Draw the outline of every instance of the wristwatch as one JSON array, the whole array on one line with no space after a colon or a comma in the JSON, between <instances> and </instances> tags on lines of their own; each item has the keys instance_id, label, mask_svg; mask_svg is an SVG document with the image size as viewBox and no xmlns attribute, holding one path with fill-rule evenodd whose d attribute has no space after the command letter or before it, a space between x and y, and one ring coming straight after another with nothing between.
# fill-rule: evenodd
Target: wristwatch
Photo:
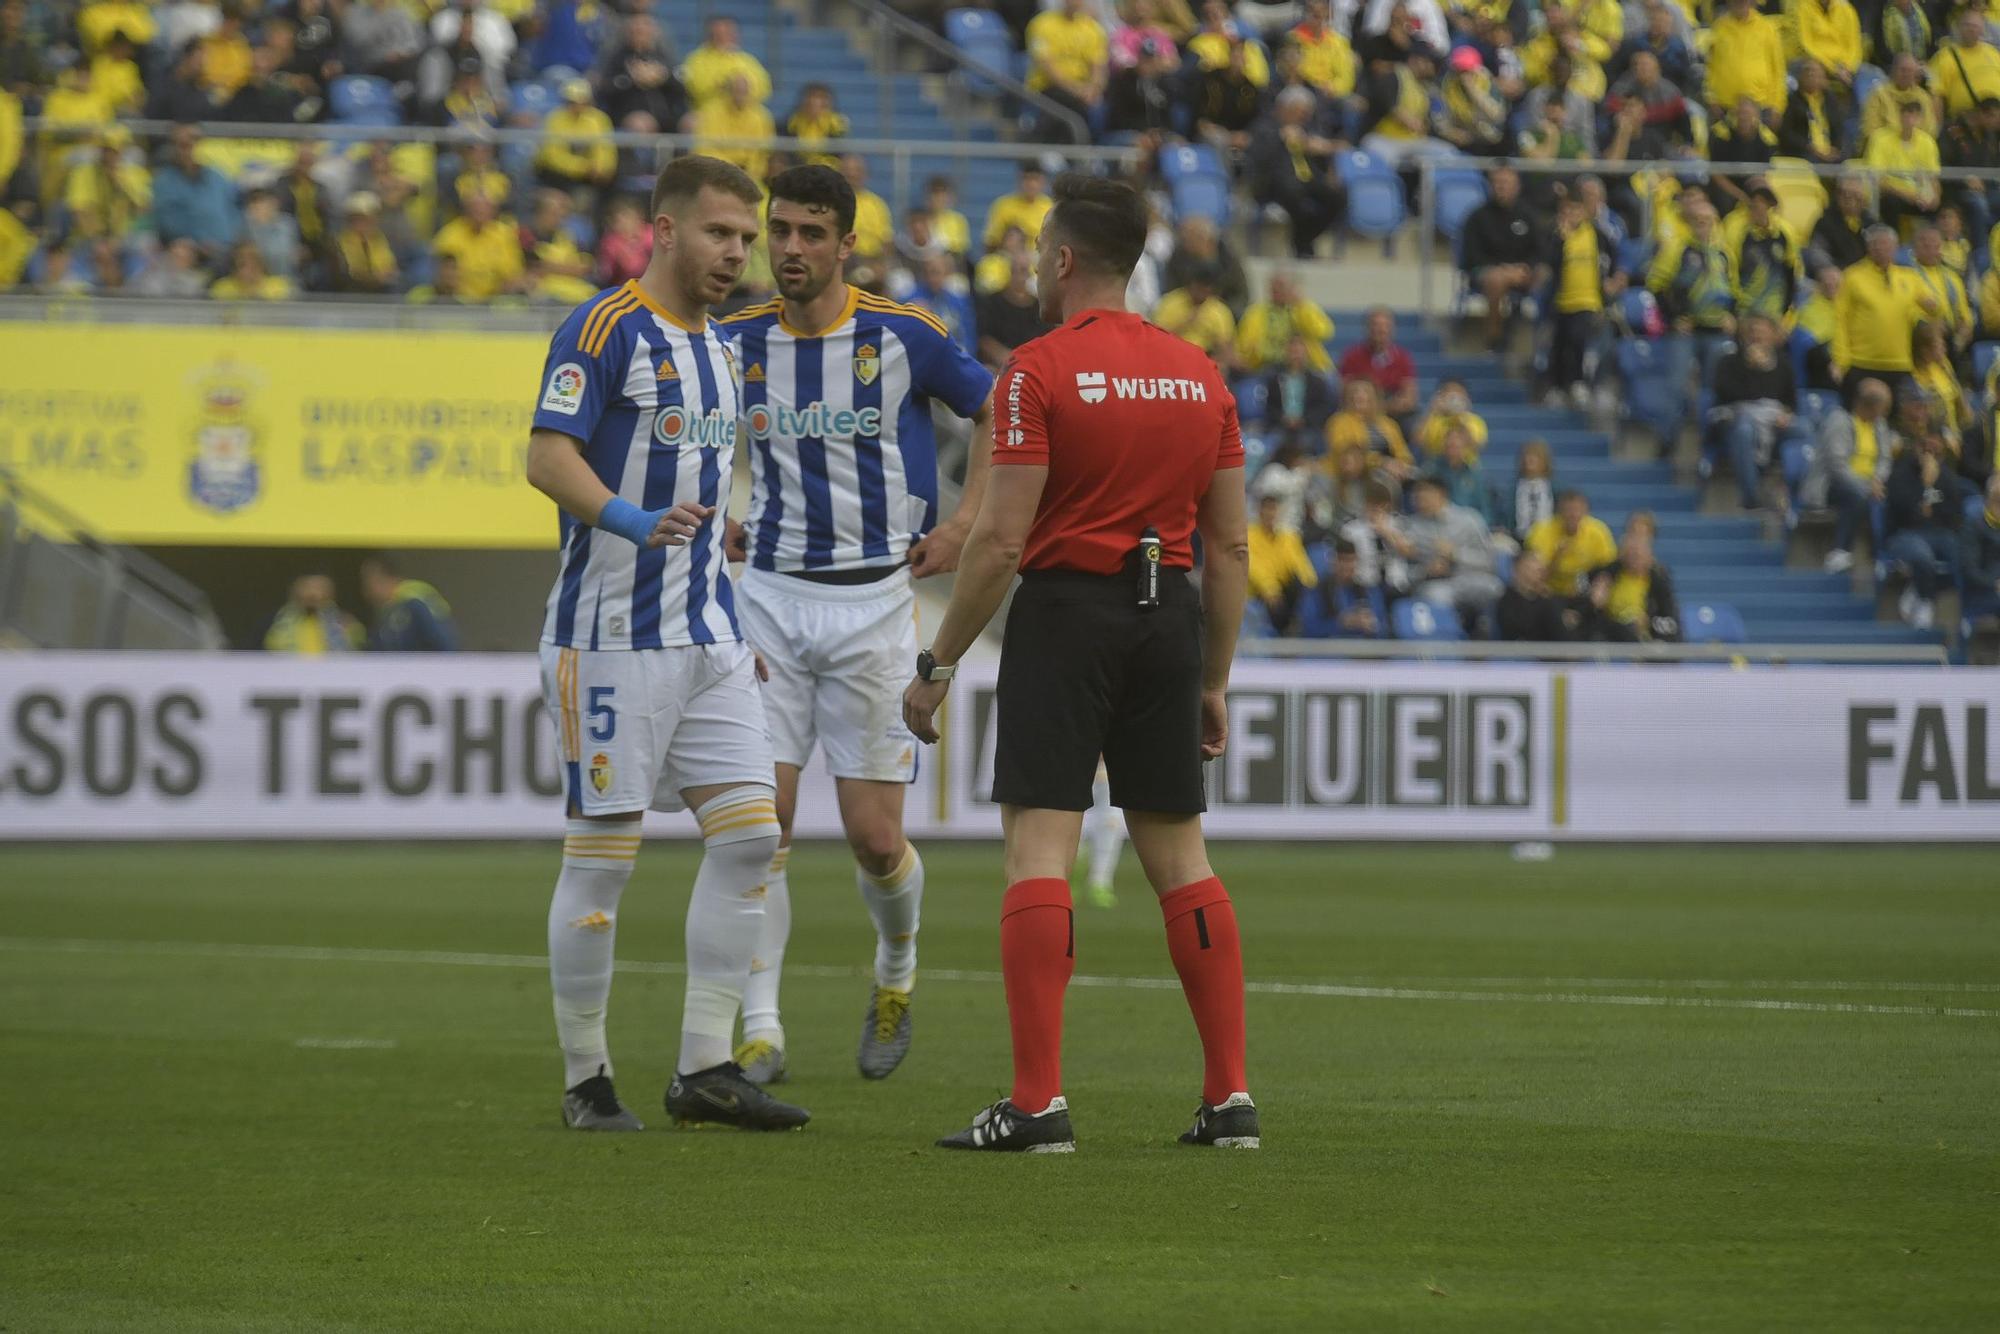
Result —
<instances>
[{"instance_id":1,"label":"wristwatch","mask_svg":"<svg viewBox=\"0 0 2000 1334\"><path fill-rule=\"evenodd\" d=\"M958 670L956 665L941 665L937 663L931 650L927 648L918 653L916 665L916 673L919 678L927 682L948 683Z\"/></svg>"}]
</instances>

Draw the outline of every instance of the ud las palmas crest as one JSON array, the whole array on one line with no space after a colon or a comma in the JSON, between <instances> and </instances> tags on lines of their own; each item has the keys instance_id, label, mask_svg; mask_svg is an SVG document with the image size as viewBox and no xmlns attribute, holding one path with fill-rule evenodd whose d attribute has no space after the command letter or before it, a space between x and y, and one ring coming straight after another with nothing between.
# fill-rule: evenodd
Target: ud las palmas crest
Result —
<instances>
[{"instance_id":1,"label":"ud las palmas crest","mask_svg":"<svg viewBox=\"0 0 2000 1334\"><path fill-rule=\"evenodd\" d=\"M880 365L878 348L872 343L864 343L855 349L853 360L853 368L856 379L864 386L873 384L878 376Z\"/></svg>"},{"instance_id":2,"label":"ud las palmas crest","mask_svg":"<svg viewBox=\"0 0 2000 1334\"><path fill-rule=\"evenodd\" d=\"M260 431L247 409L253 378L245 369L223 362L197 377L198 408L193 438L194 451L188 470L189 495L198 504L216 513L228 513L243 508L259 498L262 474L257 456Z\"/></svg>"}]
</instances>

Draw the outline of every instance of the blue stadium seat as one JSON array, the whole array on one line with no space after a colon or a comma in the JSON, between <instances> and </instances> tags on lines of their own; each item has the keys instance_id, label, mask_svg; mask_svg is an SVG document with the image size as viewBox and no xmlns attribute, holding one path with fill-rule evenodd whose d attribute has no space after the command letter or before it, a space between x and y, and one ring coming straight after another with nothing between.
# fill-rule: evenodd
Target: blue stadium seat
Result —
<instances>
[{"instance_id":1,"label":"blue stadium seat","mask_svg":"<svg viewBox=\"0 0 2000 1334\"><path fill-rule=\"evenodd\" d=\"M1795 381L1800 384L1805 383L1807 378L1807 361L1811 350L1820 345L1819 340L1804 328L1795 328L1788 339L1787 348L1792 365Z\"/></svg>"},{"instance_id":2,"label":"blue stadium seat","mask_svg":"<svg viewBox=\"0 0 2000 1334\"><path fill-rule=\"evenodd\" d=\"M1466 638L1463 627L1455 610L1449 606L1429 603L1415 598L1405 598L1394 605L1391 614L1395 636L1399 639L1417 641L1459 642Z\"/></svg>"},{"instance_id":3,"label":"blue stadium seat","mask_svg":"<svg viewBox=\"0 0 2000 1334\"><path fill-rule=\"evenodd\" d=\"M1873 91L1888 78L1886 72L1875 65L1864 63L1856 69L1852 87L1852 105L1858 108L1864 107Z\"/></svg>"},{"instance_id":4,"label":"blue stadium seat","mask_svg":"<svg viewBox=\"0 0 2000 1334\"><path fill-rule=\"evenodd\" d=\"M1220 176L1225 175L1220 162L1212 149L1205 145L1182 145L1166 149L1160 154L1158 164L1163 178L1171 187L1187 176L1206 174Z\"/></svg>"},{"instance_id":5,"label":"blue stadium seat","mask_svg":"<svg viewBox=\"0 0 2000 1334\"><path fill-rule=\"evenodd\" d=\"M396 126L402 124L402 114L389 81L377 77L356 75L336 78L328 89L330 118L339 124L377 127Z\"/></svg>"},{"instance_id":6,"label":"blue stadium seat","mask_svg":"<svg viewBox=\"0 0 2000 1334\"><path fill-rule=\"evenodd\" d=\"M1232 392L1237 402L1239 419L1244 422L1263 422L1268 410L1268 391L1265 383L1261 377L1243 377L1232 384Z\"/></svg>"},{"instance_id":7,"label":"blue stadium seat","mask_svg":"<svg viewBox=\"0 0 2000 1334\"><path fill-rule=\"evenodd\" d=\"M1183 176L1172 184L1172 201L1175 214L1180 218L1198 216L1208 218L1225 230L1229 224L1232 202L1230 186L1227 178L1219 174L1198 173Z\"/></svg>"},{"instance_id":8,"label":"blue stadium seat","mask_svg":"<svg viewBox=\"0 0 2000 1334\"><path fill-rule=\"evenodd\" d=\"M944 15L944 32L947 39L967 57L998 72L1012 73L1016 55L1011 35L1004 21L990 9L950 9ZM968 75L965 80L967 90L977 96L992 96L998 93L998 86L982 76Z\"/></svg>"},{"instance_id":9,"label":"blue stadium seat","mask_svg":"<svg viewBox=\"0 0 2000 1334\"><path fill-rule=\"evenodd\" d=\"M1695 643L1739 644L1746 641L1747 633L1742 616L1734 606L1726 603L1698 603L1689 607L1683 622L1687 641Z\"/></svg>"},{"instance_id":10,"label":"blue stadium seat","mask_svg":"<svg viewBox=\"0 0 2000 1334\"><path fill-rule=\"evenodd\" d=\"M527 118L538 125L559 102L557 94L547 85L536 82L525 82L512 87L510 110L514 117Z\"/></svg>"},{"instance_id":11,"label":"blue stadium seat","mask_svg":"<svg viewBox=\"0 0 2000 1334\"><path fill-rule=\"evenodd\" d=\"M1666 437L1676 430L1684 412L1684 389L1673 381L1663 351L1655 341L1644 339L1626 339L1618 341L1616 356L1619 373L1625 385L1622 409L1626 417Z\"/></svg>"},{"instance_id":12,"label":"blue stadium seat","mask_svg":"<svg viewBox=\"0 0 2000 1334\"><path fill-rule=\"evenodd\" d=\"M1365 152L1351 151L1337 156L1337 171L1347 189L1348 226L1359 235L1385 240L1393 236L1406 218L1406 203L1403 185L1395 170L1388 163Z\"/></svg>"},{"instance_id":13,"label":"blue stadium seat","mask_svg":"<svg viewBox=\"0 0 2000 1334\"><path fill-rule=\"evenodd\" d=\"M1455 243L1462 234L1466 219L1487 200L1486 179L1476 167L1439 166L1434 173L1434 209L1437 231Z\"/></svg>"},{"instance_id":14,"label":"blue stadium seat","mask_svg":"<svg viewBox=\"0 0 2000 1334\"><path fill-rule=\"evenodd\" d=\"M1973 364L1976 383L1973 388L1977 389L1983 387L1996 360L2000 360L2000 341L1985 341L1975 344L1973 350Z\"/></svg>"},{"instance_id":15,"label":"blue stadium seat","mask_svg":"<svg viewBox=\"0 0 2000 1334\"><path fill-rule=\"evenodd\" d=\"M1619 243L1614 254L1614 270L1632 277L1642 277L1653 259L1654 249L1652 241L1644 237L1629 237Z\"/></svg>"}]
</instances>

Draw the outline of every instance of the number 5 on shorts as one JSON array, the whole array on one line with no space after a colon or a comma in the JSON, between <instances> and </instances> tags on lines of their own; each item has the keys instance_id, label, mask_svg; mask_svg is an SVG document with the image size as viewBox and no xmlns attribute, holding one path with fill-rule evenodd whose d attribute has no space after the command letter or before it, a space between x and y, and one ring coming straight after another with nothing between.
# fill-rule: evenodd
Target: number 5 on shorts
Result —
<instances>
[{"instance_id":1,"label":"number 5 on shorts","mask_svg":"<svg viewBox=\"0 0 2000 1334\"><path fill-rule=\"evenodd\" d=\"M615 737L617 720L616 712L611 700L615 688L607 686L591 687L588 693L588 713L591 723L589 734L592 740L599 742L608 742Z\"/></svg>"}]
</instances>

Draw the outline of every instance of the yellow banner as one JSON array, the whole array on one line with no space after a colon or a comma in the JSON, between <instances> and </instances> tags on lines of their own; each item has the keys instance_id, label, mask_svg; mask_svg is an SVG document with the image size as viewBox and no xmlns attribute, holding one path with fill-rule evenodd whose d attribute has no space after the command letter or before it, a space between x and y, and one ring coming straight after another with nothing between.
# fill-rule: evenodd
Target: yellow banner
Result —
<instances>
[{"instance_id":1,"label":"yellow banner","mask_svg":"<svg viewBox=\"0 0 2000 1334\"><path fill-rule=\"evenodd\" d=\"M130 543L349 546L552 548L558 531L556 510L524 480L525 454L547 340L537 335L100 325L50 326L0 324L0 462L106 539Z\"/></svg>"}]
</instances>

